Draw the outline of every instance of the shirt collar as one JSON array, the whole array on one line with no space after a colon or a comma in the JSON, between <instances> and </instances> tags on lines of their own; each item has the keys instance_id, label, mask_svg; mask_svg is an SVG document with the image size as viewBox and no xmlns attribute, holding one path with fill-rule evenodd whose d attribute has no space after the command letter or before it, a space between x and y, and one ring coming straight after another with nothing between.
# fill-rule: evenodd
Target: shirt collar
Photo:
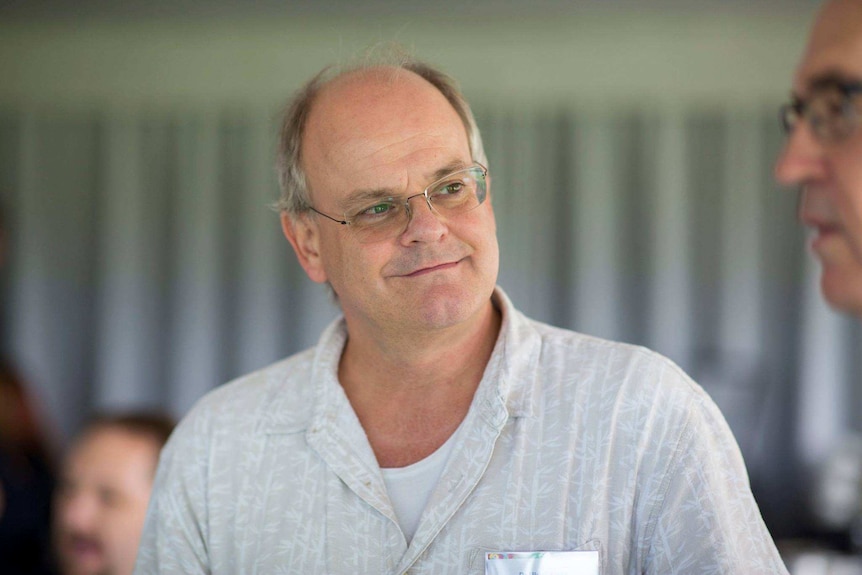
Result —
<instances>
[{"instance_id":1,"label":"shirt collar","mask_svg":"<svg viewBox=\"0 0 862 575\"><path fill-rule=\"evenodd\" d=\"M502 315L500 333L473 401L473 408L479 409L482 417L492 424L499 424L507 417L529 417L535 413L538 392L536 383L541 343L541 339L532 322L517 310L501 287L496 287L491 299ZM313 408L297 411L296 403L308 405L303 399L295 396L296 386L279 385L265 407L260 429L266 433L297 431L316 425L326 426L346 417L353 420L355 416L337 379L338 365L348 335L343 317L339 317L324 330L314 350L308 385L311 389L306 388L313 400ZM288 378L292 375L281 372L281 378Z\"/></svg>"}]
</instances>

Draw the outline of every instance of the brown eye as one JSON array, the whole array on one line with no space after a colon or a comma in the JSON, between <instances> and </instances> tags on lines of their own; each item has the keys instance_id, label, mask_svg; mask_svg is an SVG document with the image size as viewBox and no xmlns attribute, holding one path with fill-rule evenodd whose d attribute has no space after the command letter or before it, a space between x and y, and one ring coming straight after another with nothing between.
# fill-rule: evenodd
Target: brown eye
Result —
<instances>
[{"instance_id":1,"label":"brown eye","mask_svg":"<svg viewBox=\"0 0 862 575\"><path fill-rule=\"evenodd\" d=\"M458 181L453 181L442 186L435 191L433 195L436 196L447 196L456 195L462 192L465 186L464 182Z\"/></svg>"}]
</instances>

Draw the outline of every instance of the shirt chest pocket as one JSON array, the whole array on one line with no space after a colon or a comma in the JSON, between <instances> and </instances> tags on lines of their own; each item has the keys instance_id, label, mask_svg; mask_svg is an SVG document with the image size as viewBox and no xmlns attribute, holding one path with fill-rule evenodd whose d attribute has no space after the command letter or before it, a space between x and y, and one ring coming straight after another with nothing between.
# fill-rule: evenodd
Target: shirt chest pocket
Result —
<instances>
[{"instance_id":1,"label":"shirt chest pocket","mask_svg":"<svg viewBox=\"0 0 862 575\"><path fill-rule=\"evenodd\" d=\"M572 549L504 549L491 546L474 549L471 554L470 563L470 573L489 575L602 575L603 558L600 540L591 540Z\"/></svg>"}]
</instances>

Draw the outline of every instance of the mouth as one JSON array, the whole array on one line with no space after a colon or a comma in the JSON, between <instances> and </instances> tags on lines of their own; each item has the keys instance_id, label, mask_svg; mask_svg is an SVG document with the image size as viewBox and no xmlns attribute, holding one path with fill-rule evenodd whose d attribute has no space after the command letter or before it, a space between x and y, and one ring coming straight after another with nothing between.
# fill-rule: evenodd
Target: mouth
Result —
<instances>
[{"instance_id":1,"label":"mouth","mask_svg":"<svg viewBox=\"0 0 862 575\"><path fill-rule=\"evenodd\" d=\"M818 224L806 224L810 231L810 249L816 254L823 256L831 250L829 246L842 236L843 232L841 227L834 224L820 223Z\"/></svg>"},{"instance_id":2,"label":"mouth","mask_svg":"<svg viewBox=\"0 0 862 575\"><path fill-rule=\"evenodd\" d=\"M457 260L455 261L425 266L403 275L402 277L410 278L423 276L440 271L451 269L457 266L463 260Z\"/></svg>"},{"instance_id":3,"label":"mouth","mask_svg":"<svg viewBox=\"0 0 862 575\"><path fill-rule=\"evenodd\" d=\"M799 221L802 225L812 230L817 237L823 237L842 233L843 229L838 212L833 204L829 199L828 192L822 189L803 186L799 191L797 202L797 213Z\"/></svg>"},{"instance_id":4,"label":"mouth","mask_svg":"<svg viewBox=\"0 0 862 575\"><path fill-rule=\"evenodd\" d=\"M98 541L92 538L81 536L69 536L65 541L63 546L66 556L72 558L77 562L86 561L90 561L101 558L102 554L102 546Z\"/></svg>"}]
</instances>

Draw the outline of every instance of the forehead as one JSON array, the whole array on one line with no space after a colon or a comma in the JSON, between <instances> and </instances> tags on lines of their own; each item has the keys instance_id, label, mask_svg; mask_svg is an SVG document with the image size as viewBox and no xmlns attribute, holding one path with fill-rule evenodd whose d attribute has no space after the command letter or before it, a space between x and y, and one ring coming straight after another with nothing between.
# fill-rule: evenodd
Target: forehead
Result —
<instances>
[{"instance_id":1,"label":"forehead","mask_svg":"<svg viewBox=\"0 0 862 575\"><path fill-rule=\"evenodd\" d=\"M424 159L437 153L451 163L453 153L469 156L469 145L465 129L459 115L441 92L427 81L410 71L401 69L379 68L352 73L335 79L320 92L312 106L306 126L303 144L303 166L310 178L335 175L340 171L360 174L364 171L375 171L382 167L398 167L411 159Z\"/></svg>"},{"instance_id":2,"label":"forehead","mask_svg":"<svg viewBox=\"0 0 862 575\"><path fill-rule=\"evenodd\" d=\"M794 79L794 89L802 94L820 79L831 76L850 81L862 81L862 0L835 0L826 4L818 16Z\"/></svg>"},{"instance_id":3,"label":"forehead","mask_svg":"<svg viewBox=\"0 0 862 575\"><path fill-rule=\"evenodd\" d=\"M159 451L151 439L122 429L110 427L101 427L87 431L72 447L65 461L64 473L68 479L96 483L120 489L151 481Z\"/></svg>"}]
</instances>

